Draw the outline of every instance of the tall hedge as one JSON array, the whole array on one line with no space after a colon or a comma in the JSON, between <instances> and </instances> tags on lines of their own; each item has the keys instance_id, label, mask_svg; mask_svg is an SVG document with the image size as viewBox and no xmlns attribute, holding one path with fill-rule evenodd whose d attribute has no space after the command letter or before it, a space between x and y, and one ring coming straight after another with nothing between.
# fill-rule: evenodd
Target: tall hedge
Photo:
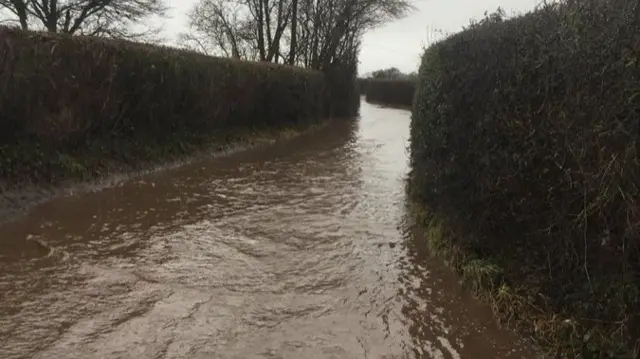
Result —
<instances>
[{"instance_id":1,"label":"tall hedge","mask_svg":"<svg viewBox=\"0 0 640 359\"><path fill-rule=\"evenodd\" d=\"M369 79L365 78L357 78L356 81L356 87L359 95L361 95L361 96L366 94L366 88L368 84Z\"/></svg>"},{"instance_id":2,"label":"tall hedge","mask_svg":"<svg viewBox=\"0 0 640 359\"><path fill-rule=\"evenodd\" d=\"M433 214L445 219L458 234L450 239L455 246L480 259L490 259L502 266L504 275L496 279L521 292L521 307L532 313L551 312L557 315L541 320L513 311L513 317L525 317L526 327L567 357L632 357L640 352L640 9L637 0L574 0L557 3L506 21L485 21L428 48L423 55L411 129L411 194ZM506 292L495 293L498 303L506 297Z\"/></svg>"},{"instance_id":3,"label":"tall hedge","mask_svg":"<svg viewBox=\"0 0 640 359\"><path fill-rule=\"evenodd\" d=\"M350 56L346 55L342 58L337 60L326 69L323 70L325 77L327 92L327 98L325 102L326 109L325 113L329 116L342 117L352 117L358 114L360 106L360 96L357 81L357 53L353 52Z\"/></svg>"},{"instance_id":4,"label":"tall hedge","mask_svg":"<svg viewBox=\"0 0 640 359\"><path fill-rule=\"evenodd\" d=\"M366 100L370 102L400 106L411 106L412 104L416 85L415 81L410 79L367 79L366 86L364 92L366 96Z\"/></svg>"},{"instance_id":5,"label":"tall hedge","mask_svg":"<svg viewBox=\"0 0 640 359\"><path fill-rule=\"evenodd\" d=\"M177 137L204 138L241 130L301 125L317 122L327 111L325 78L321 73L298 68L210 57L169 48L95 38L62 36L0 28L0 156L0 180L35 171L48 172L47 165L37 163L51 160L56 154L81 153L91 146L100 145L106 156L122 145L156 143L161 145ZM25 158L36 151L31 160ZM128 156L139 156L135 151Z\"/></svg>"}]
</instances>

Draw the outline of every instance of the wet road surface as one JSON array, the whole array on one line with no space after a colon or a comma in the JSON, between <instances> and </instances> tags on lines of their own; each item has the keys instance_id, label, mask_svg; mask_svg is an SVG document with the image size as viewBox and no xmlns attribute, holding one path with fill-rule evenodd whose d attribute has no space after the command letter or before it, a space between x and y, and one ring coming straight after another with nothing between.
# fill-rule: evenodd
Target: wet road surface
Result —
<instances>
[{"instance_id":1,"label":"wet road surface","mask_svg":"<svg viewBox=\"0 0 640 359\"><path fill-rule=\"evenodd\" d=\"M322 130L264 148L254 149L145 176L117 186L77 196L57 199L36 208L24 217L0 226L0 358L490 358L535 358L525 343L513 334L495 327L489 309L477 303L459 287L456 277L437 261L421 255L407 219L403 179L407 172L407 146L410 112L362 103L361 119L332 123Z\"/></svg>"}]
</instances>

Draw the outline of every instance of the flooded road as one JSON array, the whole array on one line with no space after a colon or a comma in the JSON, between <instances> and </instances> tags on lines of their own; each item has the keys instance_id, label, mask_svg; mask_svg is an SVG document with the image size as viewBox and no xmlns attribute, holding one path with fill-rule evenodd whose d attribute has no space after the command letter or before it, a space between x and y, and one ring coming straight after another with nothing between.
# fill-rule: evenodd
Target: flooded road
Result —
<instances>
[{"instance_id":1,"label":"flooded road","mask_svg":"<svg viewBox=\"0 0 640 359\"><path fill-rule=\"evenodd\" d=\"M54 200L31 211L27 216L0 226L0 358L453 358L535 358L515 335L494 326L490 312L461 290L454 275L437 262L420 254L407 221L403 180L408 170L406 147L409 134L410 112L362 104L360 120L336 122L314 133L260 148L153 174L97 192Z\"/></svg>"}]
</instances>

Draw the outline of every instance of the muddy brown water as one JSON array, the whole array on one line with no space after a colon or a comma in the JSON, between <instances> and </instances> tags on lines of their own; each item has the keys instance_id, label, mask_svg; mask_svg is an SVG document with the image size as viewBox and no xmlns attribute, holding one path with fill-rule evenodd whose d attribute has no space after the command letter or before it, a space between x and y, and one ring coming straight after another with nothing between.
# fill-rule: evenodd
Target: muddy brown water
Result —
<instances>
[{"instance_id":1,"label":"muddy brown water","mask_svg":"<svg viewBox=\"0 0 640 359\"><path fill-rule=\"evenodd\" d=\"M534 352L521 338L494 325L491 313L461 289L455 276L438 261L423 255L407 218L403 181L408 169L406 148L409 134L410 112L363 103L359 120L336 122L317 132L271 145L144 176L111 188L53 200L0 227L0 358L497 358L534 358Z\"/></svg>"}]
</instances>

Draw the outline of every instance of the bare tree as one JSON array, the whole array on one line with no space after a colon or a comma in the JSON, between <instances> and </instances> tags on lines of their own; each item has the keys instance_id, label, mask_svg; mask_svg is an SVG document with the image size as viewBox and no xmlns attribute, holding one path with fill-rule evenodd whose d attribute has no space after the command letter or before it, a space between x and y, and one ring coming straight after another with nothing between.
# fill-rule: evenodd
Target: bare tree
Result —
<instances>
[{"instance_id":1,"label":"bare tree","mask_svg":"<svg viewBox=\"0 0 640 359\"><path fill-rule=\"evenodd\" d=\"M295 64L296 57L297 35L297 31L298 9L298 0L292 0L292 18L291 22L290 49L289 53L288 64L293 65Z\"/></svg>"},{"instance_id":2,"label":"bare tree","mask_svg":"<svg viewBox=\"0 0 640 359\"><path fill-rule=\"evenodd\" d=\"M208 43L214 48L214 52L229 56L246 58L241 53L240 48L250 55L255 55L258 60L271 62L288 61L282 50L282 45L287 36L287 32L292 16L291 0L201 0L190 13L191 37L202 38L209 38Z\"/></svg>"},{"instance_id":3,"label":"bare tree","mask_svg":"<svg viewBox=\"0 0 640 359\"><path fill-rule=\"evenodd\" d=\"M317 69L326 69L340 58L353 57L353 51L357 53L363 33L367 30L394 19L404 16L412 7L408 0L201 0L190 13L192 38L200 39L195 44L209 43L215 48L217 53L233 57L247 58L238 49L242 48L251 49L253 57L263 61L287 63Z\"/></svg>"},{"instance_id":4,"label":"bare tree","mask_svg":"<svg viewBox=\"0 0 640 359\"><path fill-rule=\"evenodd\" d=\"M298 20L297 39L295 46L296 62L307 67L318 69L327 68L340 57L359 48L361 36L368 30L392 20L400 18L413 9L408 0L299 0Z\"/></svg>"},{"instance_id":5,"label":"bare tree","mask_svg":"<svg viewBox=\"0 0 640 359\"><path fill-rule=\"evenodd\" d=\"M31 24L50 32L59 32L69 34L82 34L99 36L120 37L130 38L145 35L146 31L138 32L132 31L132 26L144 19L153 15L162 15L166 10L163 0L0 0L0 9L6 9L14 16L24 30L28 30Z\"/></svg>"},{"instance_id":6,"label":"bare tree","mask_svg":"<svg viewBox=\"0 0 640 359\"><path fill-rule=\"evenodd\" d=\"M240 3L234 0L211 0L198 3L189 14L190 25L192 32L181 34L181 38L187 46L195 49L202 52L222 55L227 57L251 59L255 58L255 49L252 45L254 38L254 24L244 13Z\"/></svg>"},{"instance_id":7,"label":"bare tree","mask_svg":"<svg viewBox=\"0 0 640 359\"><path fill-rule=\"evenodd\" d=\"M340 52L339 47L353 46L344 40L355 40L360 38L365 31L405 15L412 7L407 0L320 0L315 3L316 11L321 11L320 22L329 25L327 31L321 40L323 47L313 49L314 62L311 67L318 68L326 68L334 61ZM323 11L318 9L330 9Z\"/></svg>"}]
</instances>

